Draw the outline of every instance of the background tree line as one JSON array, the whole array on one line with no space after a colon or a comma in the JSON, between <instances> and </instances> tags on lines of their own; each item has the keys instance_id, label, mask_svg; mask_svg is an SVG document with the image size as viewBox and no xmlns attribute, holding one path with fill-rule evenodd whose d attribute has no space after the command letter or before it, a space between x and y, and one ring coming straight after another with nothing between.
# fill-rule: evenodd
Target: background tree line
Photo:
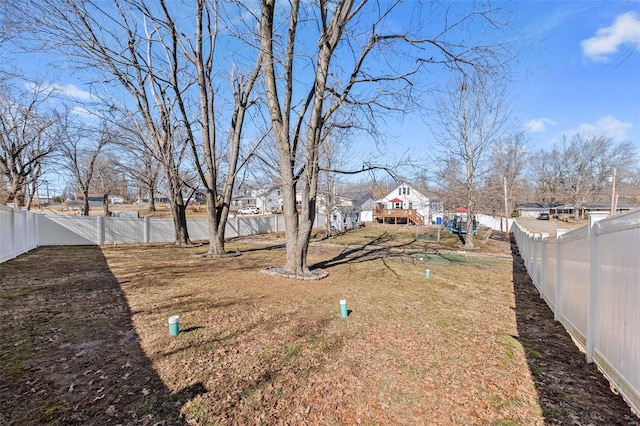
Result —
<instances>
[{"instance_id":1,"label":"background tree line","mask_svg":"<svg viewBox=\"0 0 640 426\"><path fill-rule=\"evenodd\" d=\"M108 214L107 196L121 189L125 180L136 185L138 193L148 195L151 210L156 192L169 197L177 245L190 245L186 219L187 201L196 189L205 194L209 223L209 252L211 256L225 255L224 234L232 197L244 175L257 182L270 181L281 188L286 228L286 259L282 270L293 277L312 274L305 261L320 193L333 193L344 175L415 181L421 176L426 191L442 199L448 208L463 204L472 212L503 212L506 191L509 212L517 201L566 201L576 204L605 197L607 179L616 167L624 188L637 188L638 169L632 142L617 142L606 135L577 134L565 138L548 151L530 152L525 134L516 130L507 103L510 46L498 36L505 23L500 10L487 5L466 4L454 8L429 2L376 2L348 0L305 2L195 0L190 6L168 1L125 0L42 0L4 3L0 9L0 47L36 52L53 52L66 58L91 87L91 96L80 104L50 84L26 82L15 77L15 70L2 69L0 149L0 177L5 200L22 207L36 194L44 173L65 173L74 192L103 194ZM373 147L385 140L384 121L420 110L436 116L428 164L407 160L394 165L365 158L347 168L338 159L339 150L365 134ZM433 69L451 76L448 84L428 97L434 84L428 78ZM463 33L473 28L476 38L466 42ZM398 27L396 16L413 17Z\"/></svg>"}]
</instances>

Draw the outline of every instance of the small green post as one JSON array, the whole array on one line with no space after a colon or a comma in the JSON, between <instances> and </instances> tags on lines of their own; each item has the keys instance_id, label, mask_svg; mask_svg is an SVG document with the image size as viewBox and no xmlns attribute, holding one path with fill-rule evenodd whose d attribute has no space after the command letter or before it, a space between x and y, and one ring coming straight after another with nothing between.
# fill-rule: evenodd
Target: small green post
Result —
<instances>
[{"instance_id":1,"label":"small green post","mask_svg":"<svg viewBox=\"0 0 640 426\"><path fill-rule=\"evenodd\" d=\"M169 327L169 332L172 336L176 336L180 333L179 318L179 317L180 316L177 315L169 317L168 321Z\"/></svg>"},{"instance_id":2,"label":"small green post","mask_svg":"<svg viewBox=\"0 0 640 426\"><path fill-rule=\"evenodd\" d=\"M425 272L425 277L426 279L430 279L430 269L426 269Z\"/></svg>"},{"instance_id":3,"label":"small green post","mask_svg":"<svg viewBox=\"0 0 640 426\"><path fill-rule=\"evenodd\" d=\"M346 299L342 299L340 300L341 316L344 318L348 317L347 303Z\"/></svg>"}]
</instances>

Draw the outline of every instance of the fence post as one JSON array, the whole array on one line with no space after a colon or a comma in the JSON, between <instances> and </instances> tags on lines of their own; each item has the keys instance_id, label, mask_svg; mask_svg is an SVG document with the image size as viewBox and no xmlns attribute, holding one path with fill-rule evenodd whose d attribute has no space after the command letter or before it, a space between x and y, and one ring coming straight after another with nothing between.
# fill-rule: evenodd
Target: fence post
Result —
<instances>
[{"instance_id":1,"label":"fence post","mask_svg":"<svg viewBox=\"0 0 640 426\"><path fill-rule=\"evenodd\" d=\"M150 241L150 221L149 217L146 217L142 220L144 220L144 225L143 229L144 235L143 240L144 238L144 243L148 244Z\"/></svg>"},{"instance_id":2,"label":"fence post","mask_svg":"<svg viewBox=\"0 0 640 426\"><path fill-rule=\"evenodd\" d=\"M561 237L568 231L565 229L556 229L556 276L555 295L555 299L554 320L559 322L561 311L561 289L563 276L562 272L563 268L562 266L561 245Z\"/></svg>"},{"instance_id":3,"label":"fence post","mask_svg":"<svg viewBox=\"0 0 640 426\"><path fill-rule=\"evenodd\" d=\"M590 266L589 283L587 321L586 350L586 361L589 363L593 362L594 343L597 331L596 325L598 324L600 297L599 284L599 271L600 267L598 259L598 255L597 228L596 223L609 215L605 212L589 212L589 231L588 238L590 249L590 257L589 262Z\"/></svg>"},{"instance_id":4,"label":"fence post","mask_svg":"<svg viewBox=\"0 0 640 426\"><path fill-rule=\"evenodd\" d=\"M540 244L541 234L539 233L533 233L533 243L531 269L532 267L532 278L537 289L541 294L541 287L539 279L539 272L538 263L539 259L538 252L538 245Z\"/></svg>"},{"instance_id":5,"label":"fence post","mask_svg":"<svg viewBox=\"0 0 640 426\"><path fill-rule=\"evenodd\" d=\"M98 215L97 220L97 244L99 245L103 245L104 243L104 236L105 232L104 223L104 218Z\"/></svg>"},{"instance_id":6,"label":"fence post","mask_svg":"<svg viewBox=\"0 0 640 426\"><path fill-rule=\"evenodd\" d=\"M19 210L19 212L22 216L23 230L23 234L22 236L23 242L22 246L26 253L29 249L28 238L28 227L29 225L27 221L28 221L27 211L25 210Z\"/></svg>"},{"instance_id":7,"label":"fence post","mask_svg":"<svg viewBox=\"0 0 640 426\"><path fill-rule=\"evenodd\" d=\"M10 234L9 243L9 250L10 258L16 257L16 240L15 217L15 208L10 208L9 223L10 224L9 229Z\"/></svg>"}]
</instances>

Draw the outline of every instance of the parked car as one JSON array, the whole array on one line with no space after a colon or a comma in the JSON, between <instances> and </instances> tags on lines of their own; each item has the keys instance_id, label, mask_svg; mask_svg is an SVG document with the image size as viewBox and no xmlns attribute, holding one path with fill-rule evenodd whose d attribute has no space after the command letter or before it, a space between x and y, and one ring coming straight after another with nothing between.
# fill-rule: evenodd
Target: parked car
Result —
<instances>
[{"instance_id":1,"label":"parked car","mask_svg":"<svg viewBox=\"0 0 640 426\"><path fill-rule=\"evenodd\" d=\"M539 220L550 220L550 218L549 213L540 213L537 218Z\"/></svg>"},{"instance_id":2,"label":"parked car","mask_svg":"<svg viewBox=\"0 0 640 426\"><path fill-rule=\"evenodd\" d=\"M257 207L245 207L238 210L239 215L240 214L258 214L260 213L260 209Z\"/></svg>"}]
</instances>

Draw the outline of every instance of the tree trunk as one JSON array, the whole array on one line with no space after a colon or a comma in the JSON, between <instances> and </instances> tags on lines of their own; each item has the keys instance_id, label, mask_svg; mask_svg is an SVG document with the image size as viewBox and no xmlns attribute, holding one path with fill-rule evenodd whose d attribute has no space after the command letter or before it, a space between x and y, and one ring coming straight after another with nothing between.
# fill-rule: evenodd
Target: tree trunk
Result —
<instances>
[{"instance_id":1,"label":"tree trunk","mask_svg":"<svg viewBox=\"0 0 640 426\"><path fill-rule=\"evenodd\" d=\"M154 194L152 190L151 192L151 196L149 197L148 204L148 211L150 212L154 212L156 211L155 198L155 192Z\"/></svg>"},{"instance_id":2,"label":"tree trunk","mask_svg":"<svg viewBox=\"0 0 640 426\"><path fill-rule=\"evenodd\" d=\"M108 194L103 194L103 212L105 217L107 217L111 216L111 213L109 209L109 203Z\"/></svg>"},{"instance_id":3,"label":"tree trunk","mask_svg":"<svg viewBox=\"0 0 640 426\"><path fill-rule=\"evenodd\" d=\"M11 190L10 190L7 198L6 203L12 203L13 201L15 209L20 209L24 204L24 179L20 175L16 174L12 180L11 185Z\"/></svg>"},{"instance_id":4,"label":"tree trunk","mask_svg":"<svg viewBox=\"0 0 640 426\"><path fill-rule=\"evenodd\" d=\"M174 244L179 247L186 246L191 244L189 237L187 226L186 213L186 208L184 203L172 202L170 203L175 230L175 240ZM180 196L181 200L182 198L181 194Z\"/></svg>"},{"instance_id":5,"label":"tree trunk","mask_svg":"<svg viewBox=\"0 0 640 426\"><path fill-rule=\"evenodd\" d=\"M473 202L469 200L467 204L467 213L466 231L464 248L469 249L474 249L473 222L473 213L475 206Z\"/></svg>"},{"instance_id":6,"label":"tree trunk","mask_svg":"<svg viewBox=\"0 0 640 426\"><path fill-rule=\"evenodd\" d=\"M87 193L84 194L83 215L84 216L89 216L90 208L89 204L88 195Z\"/></svg>"},{"instance_id":7,"label":"tree trunk","mask_svg":"<svg viewBox=\"0 0 640 426\"><path fill-rule=\"evenodd\" d=\"M216 256L225 254L225 249L224 232L221 232L226 225L226 221L227 215L222 214L222 206L217 206L216 199L217 195L215 190L207 189L205 195L208 212L208 230L209 246L208 255Z\"/></svg>"},{"instance_id":8,"label":"tree trunk","mask_svg":"<svg viewBox=\"0 0 640 426\"><path fill-rule=\"evenodd\" d=\"M308 271L306 264L306 247L299 245L305 241L300 233L300 222L301 218L296 207L296 190L295 185L292 180L282 185L283 212L285 224L285 263L283 267L283 271L288 274L299 276L305 275Z\"/></svg>"},{"instance_id":9,"label":"tree trunk","mask_svg":"<svg viewBox=\"0 0 640 426\"><path fill-rule=\"evenodd\" d=\"M148 195L149 199L148 200L148 211L151 212L155 212L156 210L155 197L155 182L153 182L153 183L149 185L148 191Z\"/></svg>"}]
</instances>

